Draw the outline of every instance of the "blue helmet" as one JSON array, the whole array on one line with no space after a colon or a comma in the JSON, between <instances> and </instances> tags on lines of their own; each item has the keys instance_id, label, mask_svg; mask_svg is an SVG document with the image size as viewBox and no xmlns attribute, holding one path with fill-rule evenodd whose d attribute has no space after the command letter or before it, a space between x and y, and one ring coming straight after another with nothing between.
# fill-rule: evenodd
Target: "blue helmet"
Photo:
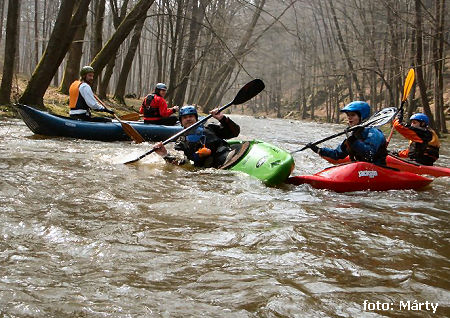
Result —
<instances>
[{"instance_id":1,"label":"blue helmet","mask_svg":"<svg viewBox=\"0 0 450 318\"><path fill-rule=\"evenodd\" d=\"M167 90L167 85L163 83L157 83L155 87L155 90Z\"/></svg>"},{"instance_id":2,"label":"blue helmet","mask_svg":"<svg viewBox=\"0 0 450 318\"><path fill-rule=\"evenodd\" d=\"M422 122L424 122L428 127L429 123L429 119L428 116L422 113L415 113L417 114L413 114L410 118L410 122L412 120L416 120Z\"/></svg>"},{"instance_id":3,"label":"blue helmet","mask_svg":"<svg viewBox=\"0 0 450 318\"><path fill-rule=\"evenodd\" d=\"M361 121L365 120L366 119L370 116L370 106L367 102L361 101L353 101L345 106L341 111L342 112L353 112L357 113L360 117Z\"/></svg>"},{"instance_id":4,"label":"blue helmet","mask_svg":"<svg viewBox=\"0 0 450 318\"><path fill-rule=\"evenodd\" d=\"M195 107L191 105L188 105L181 107L179 111L179 119L181 123L181 117L187 115L195 115L195 116L198 121L198 115L197 111Z\"/></svg>"}]
</instances>

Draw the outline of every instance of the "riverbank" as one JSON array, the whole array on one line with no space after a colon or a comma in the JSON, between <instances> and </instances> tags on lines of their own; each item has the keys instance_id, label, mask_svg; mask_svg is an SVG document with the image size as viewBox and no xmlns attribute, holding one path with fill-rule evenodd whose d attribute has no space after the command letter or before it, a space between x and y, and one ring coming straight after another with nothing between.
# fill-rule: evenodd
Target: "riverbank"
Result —
<instances>
[{"instance_id":1,"label":"riverbank","mask_svg":"<svg viewBox=\"0 0 450 318\"><path fill-rule=\"evenodd\" d=\"M61 93L58 87L53 86L49 86L44 96L44 105L47 111L62 116L67 116L68 112L69 96ZM281 112L282 114L282 119L291 120L300 120L306 122L311 122L326 123L327 119L325 106L318 106L314 111L314 119L309 118L309 112L307 118L302 119L302 112L284 107ZM109 96L104 102L109 108L114 110L120 116L138 111L142 102L142 98L125 98L126 105L119 103L112 98L112 96ZM261 110L255 113L251 107L246 107L243 105L237 105L224 112L229 113L250 116L258 119L271 118L278 118L276 109L266 112ZM14 79L11 97L12 102L15 104L25 89L29 79L23 75L19 75ZM14 105L0 105L0 119L5 118L21 118ZM450 92L444 93L444 101L446 105L450 105ZM447 107L446 117L448 118L446 127L450 127L450 122L449 107ZM345 116L341 114L340 123L345 122ZM441 138L446 138L447 135L441 134ZM105 115L104 113L98 113L99 117Z\"/></svg>"},{"instance_id":2,"label":"riverbank","mask_svg":"<svg viewBox=\"0 0 450 318\"><path fill-rule=\"evenodd\" d=\"M68 112L69 96L61 93L58 87L53 86L49 86L44 96L44 105L47 111L62 116L68 116ZM140 106L142 102L140 99L125 98L126 106L115 101L112 97L108 96L108 99L104 101L108 108L113 109L119 116L133 112L138 112ZM28 80L22 76L18 76L14 81L11 97L11 101L14 105L18 100L22 94L27 84ZM13 105L0 105L0 118L20 118L20 117L16 109Z\"/></svg>"}]
</instances>

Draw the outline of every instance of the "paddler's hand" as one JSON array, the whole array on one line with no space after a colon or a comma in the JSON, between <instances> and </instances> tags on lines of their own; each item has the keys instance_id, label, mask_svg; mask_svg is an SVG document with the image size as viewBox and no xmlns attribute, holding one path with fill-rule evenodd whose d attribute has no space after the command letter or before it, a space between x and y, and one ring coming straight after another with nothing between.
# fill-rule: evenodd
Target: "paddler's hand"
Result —
<instances>
[{"instance_id":1,"label":"paddler's hand","mask_svg":"<svg viewBox=\"0 0 450 318\"><path fill-rule=\"evenodd\" d=\"M102 111L106 112L110 114L114 114L114 111L110 110L111 109L104 108L104 110Z\"/></svg>"},{"instance_id":2,"label":"paddler's hand","mask_svg":"<svg viewBox=\"0 0 450 318\"><path fill-rule=\"evenodd\" d=\"M224 116L223 114L219 112L219 108L214 108L216 109L211 110L210 113L214 118L220 121Z\"/></svg>"},{"instance_id":3,"label":"paddler's hand","mask_svg":"<svg viewBox=\"0 0 450 318\"><path fill-rule=\"evenodd\" d=\"M320 149L320 148L316 146L318 145L314 145L314 144L310 142L311 143L306 144L305 146L306 148L310 148L313 152L318 153L319 153Z\"/></svg>"},{"instance_id":4,"label":"paddler's hand","mask_svg":"<svg viewBox=\"0 0 450 318\"><path fill-rule=\"evenodd\" d=\"M178 112L179 108L179 106L173 106L172 109L173 113L174 113Z\"/></svg>"},{"instance_id":5,"label":"paddler's hand","mask_svg":"<svg viewBox=\"0 0 450 318\"><path fill-rule=\"evenodd\" d=\"M398 119L399 123L402 123L403 122L404 112L403 108L401 108L398 112L396 118Z\"/></svg>"},{"instance_id":6,"label":"paddler's hand","mask_svg":"<svg viewBox=\"0 0 450 318\"><path fill-rule=\"evenodd\" d=\"M163 144L162 142L159 142L153 146L153 148L155 152L156 153L162 157L164 157L168 154L167 150Z\"/></svg>"}]
</instances>

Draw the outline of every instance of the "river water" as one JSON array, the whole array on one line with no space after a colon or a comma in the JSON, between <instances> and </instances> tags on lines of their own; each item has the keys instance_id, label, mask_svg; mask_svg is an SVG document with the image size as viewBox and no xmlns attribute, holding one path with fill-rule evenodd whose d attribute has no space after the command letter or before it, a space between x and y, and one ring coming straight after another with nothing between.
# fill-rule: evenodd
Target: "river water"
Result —
<instances>
[{"instance_id":1,"label":"river water","mask_svg":"<svg viewBox=\"0 0 450 318\"><path fill-rule=\"evenodd\" d=\"M313 189L309 185L269 187L243 174L209 169L201 170L171 166L153 154L133 166L121 163L149 150L149 143L137 145L127 142L108 143L36 136L19 120L2 120L0 124L0 317L402 317L448 317L450 313L450 239L449 178L439 178L423 191L358 192L339 194L330 191ZM234 120L242 126L241 139L258 138L289 150L339 131L344 126L235 116ZM296 167L293 174L312 174L330 165L308 150L295 155ZM439 165L450 166L449 142L443 142ZM390 146L406 146L406 140L396 136ZM334 146L342 139L329 140L325 145ZM439 306L434 314L431 304Z\"/></svg>"}]
</instances>

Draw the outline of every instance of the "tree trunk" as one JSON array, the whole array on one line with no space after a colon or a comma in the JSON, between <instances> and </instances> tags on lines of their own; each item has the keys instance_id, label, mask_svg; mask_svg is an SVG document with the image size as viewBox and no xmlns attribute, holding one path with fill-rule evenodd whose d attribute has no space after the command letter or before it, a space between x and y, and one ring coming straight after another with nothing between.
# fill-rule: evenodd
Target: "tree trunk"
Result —
<instances>
[{"instance_id":1,"label":"tree trunk","mask_svg":"<svg viewBox=\"0 0 450 318\"><path fill-rule=\"evenodd\" d=\"M74 40L69 51L69 54L61 85L59 89L62 93L68 95L69 93L69 88L72 82L76 80L78 77L80 67L80 63L82 55L83 42L86 28L87 24L86 17L85 19L76 32L74 38Z\"/></svg>"},{"instance_id":2,"label":"tree trunk","mask_svg":"<svg viewBox=\"0 0 450 318\"><path fill-rule=\"evenodd\" d=\"M189 37L185 55L181 73L181 80L177 87L176 95L174 99L174 105L182 105L184 101L190 75L193 69L194 62L195 58L196 46L198 38L200 31L201 24L204 18L205 14L203 7L206 5L205 0L203 0L199 3L193 0L192 7L192 19L190 25Z\"/></svg>"},{"instance_id":3,"label":"tree trunk","mask_svg":"<svg viewBox=\"0 0 450 318\"><path fill-rule=\"evenodd\" d=\"M90 0L77 0L78 8L72 17L73 10L76 2L72 0L62 0L57 19L46 49L29 82L20 100L21 103L32 105L43 105L43 97L45 92L63 59L69 49L76 31L78 27L84 20L88 11Z\"/></svg>"},{"instance_id":4,"label":"tree trunk","mask_svg":"<svg viewBox=\"0 0 450 318\"><path fill-rule=\"evenodd\" d=\"M153 4L154 0L140 0L134 7L126 16L115 32L98 54L95 57L91 63L91 66L96 70L96 76L101 72L109 61L132 30L139 19L146 15L149 8Z\"/></svg>"},{"instance_id":5,"label":"tree trunk","mask_svg":"<svg viewBox=\"0 0 450 318\"><path fill-rule=\"evenodd\" d=\"M39 60L39 36L38 21L39 17L38 10L39 12L38 0L35 0L34 5L34 11L35 9L34 16L34 29L35 41L34 54L34 67L38 64Z\"/></svg>"},{"instance_id":6,"label":"tree trunk","mask_svg":"<svg viewBox=\"0 0 450 318\"><path fill-rule=\"evenodd\" d=\"M166 96L167 103L171 106L172 104L173 98L177 84L177 79L179 71L177 67L175 67L176 62L180 60L182 51L184 34L186 19L182 19L183 11L185 7L185 0L178 0L177 3L177 10L175 22L175 30L174 30L172 18L173 14L171 8L167 2L167 9L169 14L168 19L168 33L170 33L170 42L173 45L168 45L170 49L169 75L168 92Z\"/></svg>"},{"instance_id":7,"label":"tree trunk","mask_svg":"<svg viewBox=\"0 0 450 318\"><path fill-rule=\"evenodd\" d=\"M107 65L101 81L99 84L98 91L98 96L102 99L106 99L107 97L107 92L109 83L111 78L113 74L116 63L116 61L117 57L115 53L111 58Z\"/></svg>"},{"instance_id":8,"label":"tree trunk","mask_svg":"<svg viewBox=\"0 0 450 318\"><path fill-rule=\"evenodd\" d=\"M155 55L156 57L154 61L155 65L156 73L156 81L162 81L163 74L162 73L162 59L163 59L162 55L163 47L164 25L164 15L160 16L157 17L156 25L157 24L156 36ZM159 8L160 12L157 12L162 14L162 8Z\"/></svg>"},{"instance_id":9,"label":"tree trunk","mask_svg":"<svg viewBox=\"0 0 450 318\"><path fill-rule=\"evenodd\" d=\"M433 115L431 111L427 95L427 91L423 73L423 62L422 58L423 50L422 38L423 34L422 29L422 23L421 0L415 0L415 8L416 42L416 59L417 81L420 91L421 100L424 112L429 118L430 122L430 126L434 128L435 126Z\"/></svg>"},{"instance_id":10,"label":"tree trunk","mask_svg":"<svg viewBox=\"0 0 450 318\"><path fill-rule=\"evenodd\" d=\"M41 57L44 53L46 45L46 40L45 42L47 32L46 31L47 15L47 0L44 0L43 6L43 10L42 29L42 40L41 55Z\"/></svg>"},{"instance_id":11,"label":"tree trunk","mask_svg":"<svg viewBox=\"0 0 450 318\"><path fill-rule=\"evenodd\" d=\"M417 107L417 102L415 98L416 92L416 83L417 82L413 83L408 104L407 111L407 118L410 118L415 111ZM411 54L415 56L416 52L416 41L415 30L412 30L410 48Z\"/></svg>"},{"instance_id":12,"label":"tree trunk","mask_svg":"<svg viewBox=\"0 0 450 318\"><path fill-rule=\"evenodd\" d=\"M358 80L357 75L354 69L352 60L351 59L348 48L343 39L342 33L337 18L333 3L333 0L328 0L329 3L332 16L336 29L339 42L339 44L342 50L349 69L349 72L356 87L359 95L359 100L364 100L364 95Z\"/></svg>"},{"instance_id":13,"label":"tree trunk","mask_svg":"<svg viewBox=\"0 0 450 318\"><path fill-rule=\"evenodd\" d=\"M19 73L20 71L20 46L19 48L21 36L20 34L21 32L21 25L20 27L21 21L21 15L20 17L21 5L22 5L21 1L18 1L19 9L19 18L16 31L16 39L17 39L15 43L16 45L15 55L14 62L14 71L15 73Z\"/></svg>"},{"instance_id":14,"label":"tree trunk","mask_svg":"<svg viewBox=\"0 0 450 318\"><path fill-rule=\"evenodd\" d=\"M234 67L237 62L236 60L242 58L247 51L246 47L249 42L252 35L257 22L259 18L265 4L265 0L261 0L256 7L256 9L244 35L241 40L240 44L235 55L228 59L214 74L210 82L214 85L210 92L207 92L200 97L200 103L202 103L205 111L211 110L214 106L213 102L215 99L217 93L221 87L222 83L219 79L225 76L226 77L232 71Z\"/></svg>"},{"instance_id":15,"label":"tree trunk","mask_svg":"<svg viewBox=\"0 0 450 318\"><path fill-rule=\"evenodd\" d=\"M99 53L102 47L103 41L103 26L105 10L105 0L98 0L97 4L95 8L95 17L94 36L92 48L90 55L91 56L91 60Z\"/></svg>"},{"instance_id":16,"label":"tree trunk","mask_svg":"<svg viewBox=\"0 0 450 318\"><path fill-rule=\"evenodd\" d=\"M5 1L7 0L0 0L0 45L3 38L3 29L4 13Z\"/></svg>"},{"instance_id":17,"label":"tree trunk","mask_svg":"<svg viewBox=\"0 0 450 318\"><path fill-rule=\"evenodd\" d=\"M447 131L445 120L444 108L443 91L444 93L443 79L444 37L444 24L445 0L435 0L435 34L433 40L434 80L434 97L436 120L436 129L446 133Z\"/></svg>"},{"instance_id":18,"label":"tree trunk","mask_svg":"<svg viewBox=\"0 0 450 318\"><path fill-rule=\"evenodd\" d=\"M120 102L120 103L125 104L124 96L125 94L126 85L128 77L134 58L141 37L141 33L145 22L146 16L143 16L138 22L135 27L134 31L127 54L122 65L122 68L119 77L115 93L114 98Z\"/></svg>"},{"instance_id":19,"label":"tree trunk","mask_svg":"<svg viewBox=\"0 0 450 318\"><path fill-rule=\"evenodd\" d=\"M12 82L14 71L14 62L16 54L16 42L18 41L17 34L18 22L20 10L20 0L9 0L8 7L7 20L6 31L5 50L5 54L3 72L2 80L0 88L0 104L9 104L12 86Z\"/></svg>"}]
</instances>

